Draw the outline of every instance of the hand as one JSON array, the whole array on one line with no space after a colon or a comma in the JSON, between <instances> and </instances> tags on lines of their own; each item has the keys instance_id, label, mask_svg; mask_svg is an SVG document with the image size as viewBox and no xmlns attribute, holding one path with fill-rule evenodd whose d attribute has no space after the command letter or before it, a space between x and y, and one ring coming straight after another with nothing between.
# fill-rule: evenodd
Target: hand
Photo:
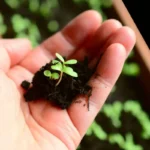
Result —
<instances>
[{"instance_id":1,"label":"hand","mask_svg":"<svg viewBox=\"0 0 150 150\"><path fill-rule=\"evenodd\" d=\"M0 149L3 150L75 150L89 127L104 103L121 72L124 62L135 44L135 36L132 30L127 27L123 27L117 20L108 20L102 23L102 19L98 13L94 11L86 11L77 17L64 28L60 31L45 41L31 52L31 46L29 41L25 39L0 39ZM84 55L90 56L91 60L91 66L98 61L98 56L103 53L101 60L93 77L90 79L89 84L94 88L90 100L90 111L87 110L87 107L83 107L83 104L74 104L67 110L62 110L52 106L46 102L39 100L35 102L26 103L23 97L23 89L19 86L23 80L27 80L31 81L34 73L42 66L54 58L56 52L67 57L75 57L78 59L83 59Z\"/></svg>"}]
</instances>

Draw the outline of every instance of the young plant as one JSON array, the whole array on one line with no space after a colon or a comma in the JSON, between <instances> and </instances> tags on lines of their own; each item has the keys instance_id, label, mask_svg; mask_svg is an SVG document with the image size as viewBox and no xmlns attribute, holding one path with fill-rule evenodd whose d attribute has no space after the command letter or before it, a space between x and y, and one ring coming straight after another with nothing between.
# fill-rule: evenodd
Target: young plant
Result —
<instances>
[{"instance_id":1,"label":"young plant","mask_svg":"<svg viewBox=\"0 0 150 150\"><path fill-rule=\"evenodd\" d=\"M67 65L72 65L77 63L77 60L73 59L65 61L64 59L60 54L56 53L56 58L57 56L58 60L54 59L56 60L52 60L52 64L53 64L51 67L52 70L60 71L59 79L57 83L56 82L56 86L59 84L62 79L63 73L65 73L73 77L78 77L78 74L70 67Z\"/></svg>"},{"instance_id":2,"label":"young plant","mask_svg":"<svg viewBox=\"0 0 150 150\"><path fill-rule=\"evenodd\" d=\"M47 70L45 70L44 73L45 76L51 78L49 79L54 79L55 80L59 79L59 74L54 72L55 73L51 73L51 71Z\"/></svg>"}]
</instances>

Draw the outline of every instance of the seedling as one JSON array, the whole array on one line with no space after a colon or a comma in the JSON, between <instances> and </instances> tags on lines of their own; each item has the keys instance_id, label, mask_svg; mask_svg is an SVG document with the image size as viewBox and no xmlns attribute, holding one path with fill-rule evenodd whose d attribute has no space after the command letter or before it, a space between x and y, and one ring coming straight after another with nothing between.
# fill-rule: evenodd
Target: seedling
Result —
<instances>
[{"instance_id":1,"label":"seedling","mask_svg":"<svg viewBox=\"0 0 150 150\"><path fill-rule=\"evenodd\" d=\"M59 79L59 74L54 72L55 73L51 73L51 71L47 70L45 70L44 73L45 76L51 78L49 79L54 79L55 80Z\"/></svg>"},{"instance_id":2,"label":"seedling","mask_svg":"<svg viewBox=\"0 0 150 150\"><path fill-rule=\"evenodd\" d=\"M78 74L70 67L67 65L72 65L77 63L77 60L73 59L65 61L64 59L60 54L56 53L56 56L58 60L54 59L56 60L52 60L52 64L53 64L51 67L51 69L56 71L60 71L60 74L53 72L55 73L51 73L49 70L45 70L44 73L44 75L51 78L51 79L55 79L55 80L59 79L57 83L56 82L56 86L60 83L62 79L63 73L65 73L73 77L78 77Z\"/></svg>"},{"instance_id":3,"label":"seedling","mask_svg":"<svg viewBox=\"0 0 150 150\"><path fill-rule=\"evenodd\" d=\"M93 73L93 69L92 71L88 66L88 62L86 58L82 61L78 61L74 59L67 60L63 57L60 54L56 53L56 59L55 59L41 67L34 75L32 80L29 84L27 81L23 81L21 85L26 91L24 95L25 101L29 102L40 99L46 100L55 106L57 106L61 108L61 109L65 109L69 108L69 106L77 100L75 96L81 95L79 94L84 95L88 98L84 106L87 104L88 111L89 109L89 97L91 96L92 88L88 83L88 82L91 77ZM48 78L48 83L47 81Z\"/></svg>"}]
</instances>

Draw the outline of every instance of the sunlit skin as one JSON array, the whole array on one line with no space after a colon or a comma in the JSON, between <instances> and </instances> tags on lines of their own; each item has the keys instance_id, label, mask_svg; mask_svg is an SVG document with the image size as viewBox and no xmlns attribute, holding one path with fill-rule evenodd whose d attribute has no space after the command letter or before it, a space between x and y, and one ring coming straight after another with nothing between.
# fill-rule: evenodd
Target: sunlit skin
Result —
<instances>
[{"instance_id":1,"label":"sunlit skin","mask_svg":"<svg viewBox=\"0 0 150 150\"><path fill-rule=\"evenodd\" d=\"M102 22L101 16L96 12L91 10L82 13L73 20L67 25L62 30L46 40L32 51L31 50L32 48L30 42L26 39L0 39L0 149L3 150L75 150L99 111L103 105L120 74L125 61L135 43L135 33L128 27L124 27L117 21L112 19ZM90 111L87 110L87 107L82 107L86 100L81 97L81 103L72 104L68 110L62 110L52 106L45 101L40 100L30 103L26 103L23 97L24 90L19 86L23 80L31 81L34 74L40 67L54 58L56 52L68 58L75 58L79 60L83 59L86 54L90 57L90 66L93 67L100 57L98 57L103 51L103 54L95 72L89 82L89 83L93 88L92 94L90 100Z\"/></svg>"}]
</instances>

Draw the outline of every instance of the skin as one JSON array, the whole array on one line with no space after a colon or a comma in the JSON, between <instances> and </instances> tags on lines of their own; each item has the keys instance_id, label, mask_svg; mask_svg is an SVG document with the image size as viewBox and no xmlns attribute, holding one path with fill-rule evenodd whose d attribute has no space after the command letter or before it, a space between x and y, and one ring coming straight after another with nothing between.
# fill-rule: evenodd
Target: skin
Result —
<instances>
[{"instance_id":1,"label":"skin","mask_svg":"<svg viewBox=\"0 0 150 150\"><path fill-rule=\"evenodd\" d=\"M135 43L135 33L128 27L124 27L116 20L111 19L104 22L103 23L100 15L96 12L91 10L83 12L68 24L60 31L42 43L32 51L31 43L26 39L0 39L0 149L5 150L75 150L91 124L100 110L117 80L122 70L124 63ZM81 60L86 55L88 55L90 59L90 65L92 68L99 59L100 54L103 54L95 72L89 82L93 89L92 95L90 99L90 111L87 110L87 107L82 107L85 103L85 97L78 97L83 102L75 104L72 104L68 110L62 110L52 106L43 100L39 100L35 102L27 103L24 100L22 96L24 92L20 85L23 80L27 80L31 81L34 73L42 66L54 58L56 52L69 58L74 58Z\"/></svg>"}]
</instances>

